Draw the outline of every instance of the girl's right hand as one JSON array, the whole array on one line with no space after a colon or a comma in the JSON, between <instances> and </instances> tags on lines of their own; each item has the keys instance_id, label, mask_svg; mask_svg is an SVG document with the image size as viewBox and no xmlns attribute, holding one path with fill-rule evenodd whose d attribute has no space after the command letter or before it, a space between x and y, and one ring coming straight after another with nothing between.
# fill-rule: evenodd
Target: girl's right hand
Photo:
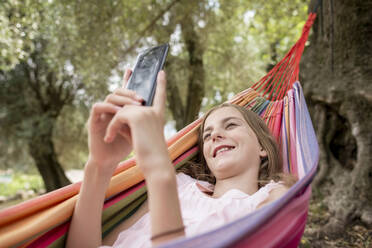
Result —
<instances>
[{"instance_id":1,"label":"girl's right hand","mask_svg":"<svg viewBox=\"0 0 372 248\"><path fill-rule=\"evenodd\" d=\"M106 143L104 139L108 125L116 113L125 105L141 105L142 99L133 91L126 89L125 86L131 74L131 70L127 69L125 73L124 78L124 83L123 87L116 90L107 96L104 102L95 103L92 108L88 122L88 134L89 156L89 162L98 166L99 166L100 172L106 172L111 175L119 162L127 156L128 156L132 149L131 139L129 129L124 126L119 132L120 135L111 143Z\"/></svg>"}]
</instances>

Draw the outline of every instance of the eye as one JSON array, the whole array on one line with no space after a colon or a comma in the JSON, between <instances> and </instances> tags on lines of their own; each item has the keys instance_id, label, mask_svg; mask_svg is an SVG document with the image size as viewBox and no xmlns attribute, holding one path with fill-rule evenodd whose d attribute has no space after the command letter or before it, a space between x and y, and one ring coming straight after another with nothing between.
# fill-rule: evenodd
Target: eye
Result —
<instances>
[{"instance_id":1,"label":"eye","mask_svg":"<svg viewBox=\"0 0 372 248\"><path fill-rule=\"evenodd\" d=\"M210 134L208 133L203 136L203 140L205 140L210 137Z\"/></svg>"},{"instance_id":2,"label":"eye","mask_svg":"<svg viewBox=\"0 0 372 248\"><path fill-rule=\"evenodd\" d=\"M236 126L236 124L234 123L229 123L226 125L226 129L230 129Z\"/></svg>"}]
</instances>

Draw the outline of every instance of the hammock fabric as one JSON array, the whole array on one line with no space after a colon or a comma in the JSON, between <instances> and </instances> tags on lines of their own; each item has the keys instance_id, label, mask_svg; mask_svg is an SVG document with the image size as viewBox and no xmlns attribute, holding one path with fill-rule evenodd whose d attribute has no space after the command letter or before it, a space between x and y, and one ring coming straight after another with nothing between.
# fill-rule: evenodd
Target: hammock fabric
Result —
<instances>
[{"instance_id":1,"label":"hammock fabric","mask_svg":"<svg viewBox=\"0 0 372 248\"><path fill-rule=\"evenodd\" d=\"M300 38L283 59L269 73L253 86L235 96L230 102L252 109L263 118L278 141L282 150L285 171L298 176L299 180L285 195L278 200L246 216L212 231L192 237L169 242L161 247L297 247L305 227L309 200L311 192L310 184L316 172L318 159L318 146L301 87L298 81L300 59L311 27L316 16L316 13L310 13ZM76 183L4 210L0 212L0 247L63 247L68 229L70 220L77 197L81 183ZM110 232L114 227L133 214L146 199L146 188L143 176L132 158L118 167L108 189L104 206L102 224L103 236ZM180 131L168 141L169 153L175 167L179 167L197 154L197 136L200 119L195 121Z\"/></svg>"}]
</instances>

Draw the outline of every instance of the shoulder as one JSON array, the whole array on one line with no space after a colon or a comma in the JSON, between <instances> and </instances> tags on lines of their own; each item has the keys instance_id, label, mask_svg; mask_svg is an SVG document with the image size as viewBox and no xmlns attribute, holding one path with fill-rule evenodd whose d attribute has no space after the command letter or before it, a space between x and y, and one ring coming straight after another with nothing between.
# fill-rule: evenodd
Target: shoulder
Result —
<instances>
[{"instance_id":1,"label":"shoulder","mask_svg":"<svg viewBox=\"0 0 372 248\"><path fill-rule=\"evenodd\" d=\"M277 183L275 187L273 187L269 193L269 195L268 200L273 201L279 198L285 194L289 189L290 188L284 185L285 184Z\"/></svg>"},{"instance_id":2,"label":"shoulder","mask_svg":"<svg viewBox=\"0 0 372 248\"><path fill-rule=\"evenodd\" d=\"M269 186L269 190L267 198L262 202L259 204L257 208L259 208L276 200L283 196L289 189L290 188L281 183L270 183L270 185L266 185L265 187Z\"/></svg>"}]
</instances>

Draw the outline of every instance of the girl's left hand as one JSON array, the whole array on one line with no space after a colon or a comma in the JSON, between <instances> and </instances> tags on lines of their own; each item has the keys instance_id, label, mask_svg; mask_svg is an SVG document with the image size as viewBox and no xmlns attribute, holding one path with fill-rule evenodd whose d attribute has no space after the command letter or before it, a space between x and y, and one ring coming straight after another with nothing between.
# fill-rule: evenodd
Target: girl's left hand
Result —
<instances>
[{"instance_id":1,"label":"girl's left hand","mask_svg":"<svg viewBox=\"0 0 372 248\"><path fill-rule=\"evenodd\" d=\"M110 143L114 141L116 136L121 134L131 143L135 152L136 160L145 176L155 170L160 170L169 164L170 160L163 132L166 95L166 76L164 71L159 71L157 79L157 85L154 99L153 106L147 106L125 105L122 109L118 111L112 119L107 128L105 138L105 142ZM122 131L126 129L127 135L123 135Z\"/></svg>"}]
</instances>

